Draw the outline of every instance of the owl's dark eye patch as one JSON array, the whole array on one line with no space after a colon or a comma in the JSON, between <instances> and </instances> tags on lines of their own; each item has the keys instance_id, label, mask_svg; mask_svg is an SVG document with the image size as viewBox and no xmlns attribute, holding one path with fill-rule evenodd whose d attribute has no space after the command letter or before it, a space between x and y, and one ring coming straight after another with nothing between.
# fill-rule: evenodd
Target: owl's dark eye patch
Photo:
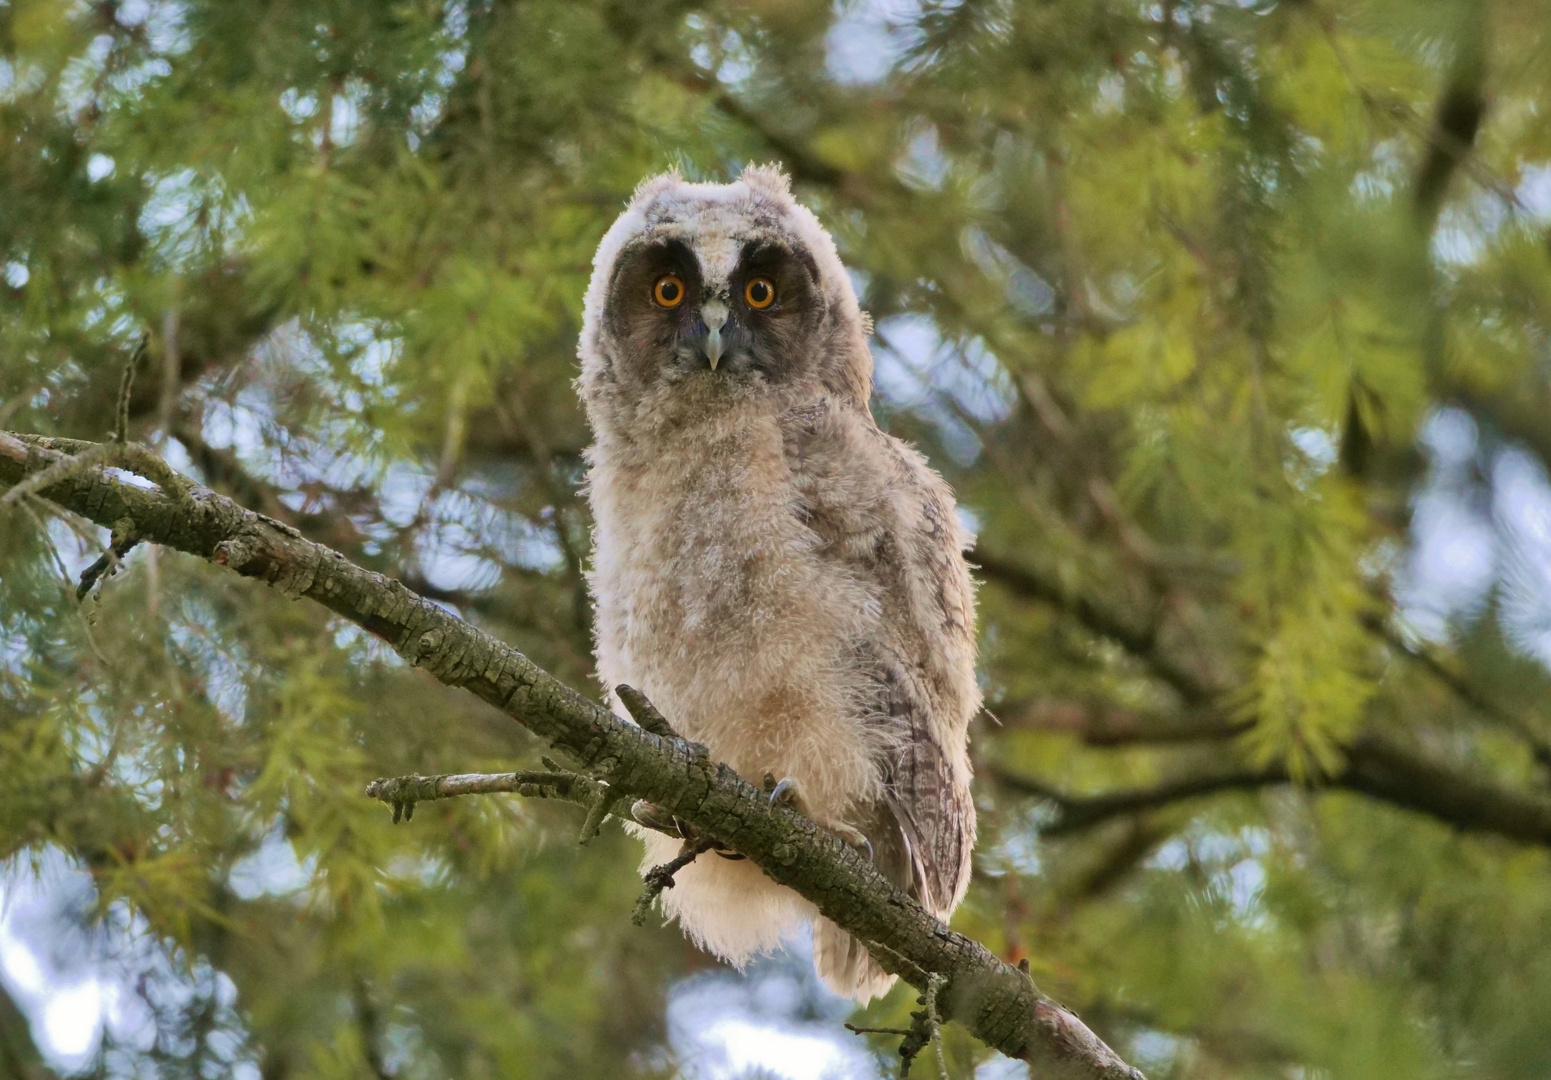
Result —
<instances>
[{"instance_id":1,"label":"owl's dark eye patch","mask_svg":"<svg viewBox=\"0 0 1551 1080\"><path fill-rule=\"evenodd\" d=\"M646 333L662 334L690 312L702 290L698 263L688 246L678 240L640 241L621 253L610 282L610 296L607 308L610 331L617 337L636 337Z\"/></svg>"},{"instance_id":2,"label":"owl's dark eye patch","mask_svg":"<svg viewBox=\"0 0 1551 1080\"><path fill-rule=\"evenodd\" d=\"M817 292L817 267L805 251L767 242L751 242L742 250L734 283L734 295L742 296L750 309L768 317L807 312L812 306L810 302Z\"/></svg>"},{"instance_id":3,"label":"owl's dark eye patch","mask_svg":"<svg viewBox=\"0 0 1551 1080\"><path fill-rule=\"evenodd\" d=\"M805 250L774 242L750 242L743 247L729 290L735 299L731 315L744 331L742 349L733 367L757 373L767 384L778 385L811 375L813 360L822 353L814 344L827 315L827 304L814 261Z\"/></svg>"}]
</instances>

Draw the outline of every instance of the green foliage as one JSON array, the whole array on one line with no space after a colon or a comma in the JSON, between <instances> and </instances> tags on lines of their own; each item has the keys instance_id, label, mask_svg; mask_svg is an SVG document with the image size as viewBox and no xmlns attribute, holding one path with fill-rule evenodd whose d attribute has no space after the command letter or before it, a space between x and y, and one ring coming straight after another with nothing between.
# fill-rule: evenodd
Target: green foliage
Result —
<instances>
[{"instance_id":1,"label":"green foliage","mask_svg":"<svg viewBox=\"0 0 1551 1080\"><path fill-rule=\"evenodd\" d=\"M202 481L456 607L580 689L591 689L581 452L588 438L570 386L581 299L596 241L640 178L673 164L694 178L729 179L748 161L781 160L834 234L878 324L878 416L928 451L978 525L984 674L992 713L975 732L983 822L976 883L957 925L1014 960L1157 1077L1543 1076L1551 1062L1551 841L1473 834L1461 782L1542 806L1551 755L1544 540L1512 513L1544 495L1551 436L1548 348L1551 19L1528 0L1256 3L928 0L880 35L879 7L791 0L690 4L660 0L0 1L0 427L101 440L125 362L145 339L129 432ZM539 748L507 721L409 670L364 634L208 565L140 549L81 606L73 579L106 539L31 499L0 516L0 852L17 875L54 852L91 873L98 919L130 910L187 977L234 984L240 1051L218 1050L213 990L163 1015L156 1049L103 1055L103 1073L212 1076L243 1054L269 1077L669 1075L664 992L703 960L671 929L634 929L635 847L613 826L582 852L572 810L498 796L426 804L400 828L361 789L376 775L535 768ZM1421 551L1440 522L1469 516L1495 532L1497 577L1431 619ZM1232 773L1258 778L1113 814L1077 832L1006 779L1031 778L1068 796L1131 791ZM1377 736L1428 763L1407 800L1346 781L1356 747ZM954 1076L969 1076L986 1051L950 1027L945 1048ZM900 990L864 1021L898 1027L912 1006ZM1421 436L1440 423L1469 434L1453 458ZM0 1061L21 1036L0 998Z\"/></svg>"}]
</instances>

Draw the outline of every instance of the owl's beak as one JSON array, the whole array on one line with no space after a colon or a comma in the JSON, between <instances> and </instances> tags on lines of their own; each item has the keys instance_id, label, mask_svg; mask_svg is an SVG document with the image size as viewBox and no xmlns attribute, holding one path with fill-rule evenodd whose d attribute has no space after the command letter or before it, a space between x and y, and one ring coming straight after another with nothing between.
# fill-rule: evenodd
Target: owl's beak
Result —
<instances>
[{"instance_id":1,"label":"owl's beak","mask_svg":"<svg viewBox=\"0 0 1551 1080\"><path fill-rule=\"evenodd\" d=\"M715 371L723 352L723 343L721 335L721 328L725 324L728 314L728 306L718 301L712 301L702 307L702 318L707 328L704 350L712 370Z\"/></svg>"}]
</instances>

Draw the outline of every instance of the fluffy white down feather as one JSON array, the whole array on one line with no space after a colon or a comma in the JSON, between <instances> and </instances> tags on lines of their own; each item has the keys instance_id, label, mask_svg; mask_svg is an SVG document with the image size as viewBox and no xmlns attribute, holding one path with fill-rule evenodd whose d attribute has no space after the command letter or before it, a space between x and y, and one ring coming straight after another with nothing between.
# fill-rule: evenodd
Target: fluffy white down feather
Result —
<instances>
[{"instance_id":1,"label":"fluffy white down feather","mask_svg":"<svg viewBox=\"0 0 1551 1080\"><path fill-rule=\"evenodd\" d=\"M965 729L981 702L974 674L973 593L962 553L967 544L948 488L917 453L878 430L866 406L871 377L867 322L829 236L774 169L763 168L727 185L690 184L671 173L645 182L600 245L587 298L578 383L596 438L588 453L588 493L596 522L590 583L595 602L598 675L607 689L626 682L643 691L677 728L757 785L768 775L796 780L803 810L822 826L869 836L882 869L944 919L967 887L974 830ZM812 267L818 281L803 337L780 377L730 367L664 376L669 357L632 354L634 338L615 331L621 320L659 316L623 306L615 283L622 263L666 239L680 241L694 253L705 290L725 292L751 242L779 246ZM818 970L837 991L866 1001L893 983L862 946L752 864L706 855L679 873L662 907L699 946L740 965L811 919ZM644 830L644 867L667 861L679 851L675 839Z\"/></svg>"}]
</instances>

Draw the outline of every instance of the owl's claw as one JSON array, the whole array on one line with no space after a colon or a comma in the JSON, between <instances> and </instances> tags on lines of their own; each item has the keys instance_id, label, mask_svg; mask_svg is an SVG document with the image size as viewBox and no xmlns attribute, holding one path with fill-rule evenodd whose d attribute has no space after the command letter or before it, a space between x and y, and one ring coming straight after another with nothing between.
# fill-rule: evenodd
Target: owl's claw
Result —
<instances>
[{"instance_id":1,"label":"owl's claw","mask_svg":"<svg viewBox=\"0 0 1551 1080\"><path fill-rule=\"evenodd\" d=\"M637 800L631 805L630 814L640 824L670 836L676 835L689 844L699 843L700 836L693 826L655 804L645 800ZM710 850L727 860L740 860L745 858L743 854L726 850L718 843L714 843Z\"/></svg>"},{"instance_id":2,"label":"owl's claw","mask_svg":"<svg viewBox=\"0 0 1551 1080\"><path fill-rule=\"evenodd\" d=\"M792 778L788 777L782 779L770 790L768 806L774 807L778 801L783 802L795 809L800 809L801 800L797 782Z\"/></svg>"},{"instance_id":3,"label":"owl's claw","mask_svg":"<svg viewBox=\"0 0 1551 1080\"><path fill-rule=\"evenodd\" d=\"M631 816L640 824L657 831L671 835L676 833L683 836L677 818L658 805L645 800L637 800L630 807Z\"/></svg>"},{"instance_id":4,"label":"owl's claw","mask_svg":"<svg viewBox=\"0 0 1551 1080\"><path fill-rule=\"evenodd\" d=\"M645 800L637 800L630 806L630 814L638 823L659 832L693 842L699 839L693 827L662 807Z\"/></svg>"},{"instance_id":5,"label":"owl's claw","mask_svg":"<svg viewBox=\"0 0 1551 1080\"><path fill-rule=\"evenodd\" d=\"M776 782L773 776L767 774L764 785L769 792L768 805L773 808L778 801L807 816L798 783L795 779L788 777ZM875 854L870 839L861 831L842 823L820 826L836 836L849 846L859 850L865 850L869 861L875 861Z\"/></svg>"},{"instance_id":6,"label":"owl's claw","mask_svg":"<svg viewBox=\"0 0 1551 1080\"><path fill-rule=\"evenodd\" d=\"M824 827L828 831L854 849L865 850L869 861L874 861L874 850L869 838L859 830L843 824Z\"/></svg>"}]
</instances>

